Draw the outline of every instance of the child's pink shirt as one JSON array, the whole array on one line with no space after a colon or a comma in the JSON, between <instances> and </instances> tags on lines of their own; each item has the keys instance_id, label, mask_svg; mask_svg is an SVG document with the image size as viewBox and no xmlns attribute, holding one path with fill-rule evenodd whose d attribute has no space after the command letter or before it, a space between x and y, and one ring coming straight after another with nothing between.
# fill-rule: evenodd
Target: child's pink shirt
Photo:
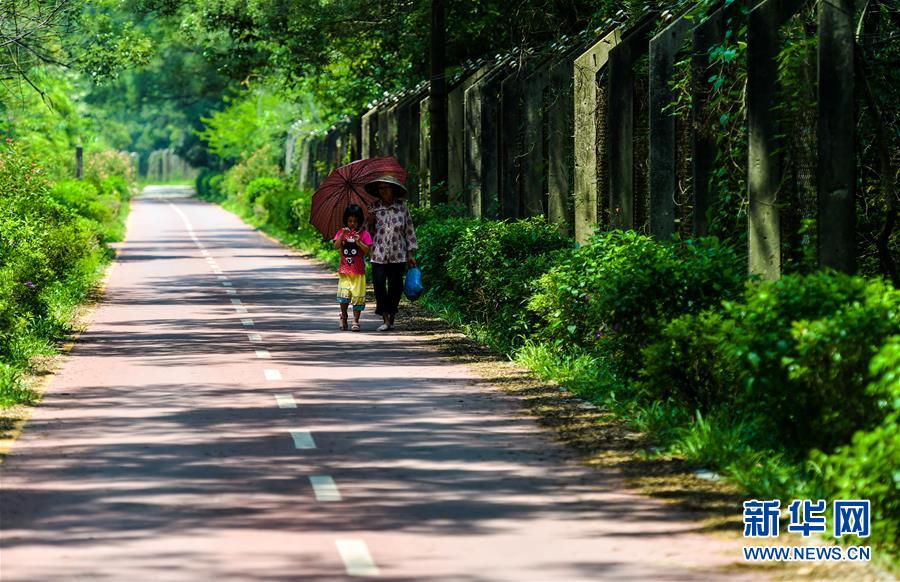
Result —
<instances>
[{"instance_id":1,"label":"child's pink shirt","mask_svg":"<svg viewBox=\"0 0 900 582\"><path fill-rule=\"evenodd\" d=\"M354 243L349 243L344 239L340 250L341 254L339 274L365 275L364 252ZM367 246L371 247L372 243L372 239L368 231L364 230L358 233L359 240ZM344 231L340 230L336 232L333 241L341 240Z\"/></svg>"}]
</instances>

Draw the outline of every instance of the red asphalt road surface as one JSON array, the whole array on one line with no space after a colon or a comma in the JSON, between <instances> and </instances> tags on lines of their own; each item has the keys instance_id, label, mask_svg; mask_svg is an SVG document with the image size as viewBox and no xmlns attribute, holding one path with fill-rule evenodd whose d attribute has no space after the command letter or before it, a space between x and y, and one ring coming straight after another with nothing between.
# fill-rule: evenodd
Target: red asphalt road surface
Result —
<instances>
[{"instance_id":1,"label":"red asphalt road surface","mask_svg":"<svg viewBox=\"0 0 900 582\"><path fill-rule=\"evenodd\" d=\"M187 197L188 189L155 187L134 202L129 231L103 301L0 470L0 577L4 582L67 580L124 581L337 581L347 579L490 581L751 579L759 575L741 569L740 541L701 533L698 526L653 499L627 492L617 473L583 467L508 396L477 383L465 366L446 361L413 335L377 333L373 304L363 316L363 333L337 332L336 274L286 251L219 207ZM317 500L312 476L333 478L341 500ZM292 431L307 431L316 448L296 448ZM292 395L297 408L279 408L275 395Z\"/></svg>"}]
</instances>

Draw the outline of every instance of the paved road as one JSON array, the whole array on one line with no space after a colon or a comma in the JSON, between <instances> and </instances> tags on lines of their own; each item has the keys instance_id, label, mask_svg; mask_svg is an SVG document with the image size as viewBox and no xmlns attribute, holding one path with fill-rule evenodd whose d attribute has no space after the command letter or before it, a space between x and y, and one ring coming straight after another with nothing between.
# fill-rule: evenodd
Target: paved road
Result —
<instances>
[{"instance_id":1,"label":"paved road","mask_svg":"<svg viewBox=\"0 0 900 582\"><path fill-rule=\"evenodd\" d=\"M658 502L624 492L618 477L582 467L504 395L474 383L467 369L438 357L413 336L376 334L374 315L366 313L363 333L338 333L333 274L267 240L220 208L185 197L183 189L151 188L134 203L129 234L107 288L106 298L2 467L0 498L0 577L5 582L32 580L163 581L341 580L355 575L392 580L498 581L743 579L730 566L740 559L738 544L702 534Z\"/></svg>"}]
</instances>

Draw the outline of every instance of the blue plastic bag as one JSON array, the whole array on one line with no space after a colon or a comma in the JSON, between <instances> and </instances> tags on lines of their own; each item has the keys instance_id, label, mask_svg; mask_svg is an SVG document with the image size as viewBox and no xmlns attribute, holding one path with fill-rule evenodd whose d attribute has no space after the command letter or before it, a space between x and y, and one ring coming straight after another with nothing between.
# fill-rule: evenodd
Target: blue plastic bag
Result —
<instances>
[{"instance_id":1,"label":"blue plastic bag","mask_svg":"<svg viewBox=\"0 0 900 582\"><path fill-rule=\"evenodd\" d=\"M422 279L421 270L417 267L412 267L407 270L404 291L407 298L411 301L415 301L420 297L424 290Z\"/></svg>"}]
</instances>

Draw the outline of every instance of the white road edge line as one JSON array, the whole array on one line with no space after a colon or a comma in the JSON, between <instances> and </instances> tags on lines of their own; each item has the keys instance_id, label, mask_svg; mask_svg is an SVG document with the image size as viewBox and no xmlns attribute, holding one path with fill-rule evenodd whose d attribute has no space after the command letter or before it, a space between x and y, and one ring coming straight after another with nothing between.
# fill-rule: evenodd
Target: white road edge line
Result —
<instances>
[{"instance_id":1,"label":"white road edge line","mask_svg":"<svg viewBox=\"0 0 900 582\"><path fill-rule=\"evenodd\" d=\"M259 359L271 359L270 351L266 350L256 350L256 357Z\"/></svg>"},{"instance_id":2,"label":"white road edge line","mask_svg":"<svg viewBox=\"0 0 900 582\"><path fill-rule=\"evenodd\" d=\"M271 380L273 381L282 380L282 376L279 370L275 369L264 369L264 375L267 380Z\"/></svg>"},{"instance_id":3,"label":"white road edge line","mask_svg":"<svg viewBox=\"0 0 900 582\"><path fill-rule=\"evenodd\" d=\"M290 432L294 445L295 449L315 449L316 445L313 439L311 432L307 430L291 430Z\"/></svg>"},{"instance_id":4,"label":"white road edge line","mask_svg":"<svg viewBox=\"0 0 900 582\"><path fill-rule=\"evenodd\" d=\"M255 343L259 343L262 341L261 336L262 335L256 334L248 334L248 340L251 342Z\"/></svg>"},{"instance_id":5,"label":"white road edge line","mask_svg":"<svg viewBox=\"0 0 900 582\"><path fill-rule=\"evenodd\" d=\"M379 576L379 570L372 559L364 540L346 539L335 540L337 548L345 565L346 573L350 576Z\"/></svg>"},{"instance_id":6,"label":"white road edge line","mask_svg":"<svg viewBox=\"0 0 900 582\"><path fill-rule=\"evenodd\" d=\"M340 492L333 478L329 476L310 476L309 479L314 491L315 496L318 501L324 501L328 502L335 501L341 501L342 499Z\"/></svg>"},{"instance_id":7,"label":"white road edge line","mask_svg":"<svg viewBox=\"0 0 900 582\"><path fill-rule=\"evenodd\" d=\"M248 318L241 318L241 321L244 326L254 326L254 322L252 319Z\"/></svg>"}]
</instances>

